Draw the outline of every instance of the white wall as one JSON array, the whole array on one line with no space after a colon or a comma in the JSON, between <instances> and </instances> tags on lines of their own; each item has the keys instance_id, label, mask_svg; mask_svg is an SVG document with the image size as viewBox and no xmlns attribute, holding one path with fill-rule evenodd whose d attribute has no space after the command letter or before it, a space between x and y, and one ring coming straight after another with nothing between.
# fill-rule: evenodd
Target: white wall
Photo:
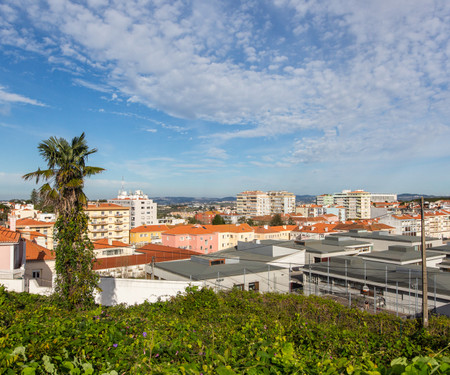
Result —
<instances>
[{"instance_id":1,"label":"white wall","mask_svg":"<svg viewBox=\"0 0 450 375\"><path fill-rule=\"evenodd\" d=\"M4 285L8 291L23 292L25 289L25 280L23 279L0 279L0 285Z\"/></svg>"},{"instance_id":2,"label":"white wall","mask_svg":"<svg viewBox=\"0 0 450 375\"><path fill-rule=\"evenodd\" d=\"M193 286L203 286L202 282L171 281L159 280L127 279L105 278L101 278L99 285L103 292L97 293L95 297L96 302L107 306L124 303L128 305L139 304L146 301L155 302L159 299L166 300L169 298L185 291L186 287Z\"/></svg>"}]
</instances>

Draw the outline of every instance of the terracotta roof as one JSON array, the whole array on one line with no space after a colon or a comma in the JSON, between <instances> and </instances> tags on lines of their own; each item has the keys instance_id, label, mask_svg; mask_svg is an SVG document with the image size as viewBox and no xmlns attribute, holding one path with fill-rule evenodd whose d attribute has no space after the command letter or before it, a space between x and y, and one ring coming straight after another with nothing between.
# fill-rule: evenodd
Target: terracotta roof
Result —
<instances>
[{"instance_id":1,"label":"terracotta roof","mask_svg":"<svg viewBox=\"0 0 450 375\"><path fill-rule=\"evenodd\" d=\"M310 226L299 227L296 231L295 229L296 232L311 233L329 233L336 232L335 228L337 224L335 224L318 223Z\"/></svg>"},{"instance_id":2,"label":"terracotta roof","mask_svg":"<svg viewBox=\"0 0 450 375\"><path fill-rule=\"evenodd\" d=\"M125 210L129 211L131 209L128 207L126 207L110 203L101 203L97 204L88 204L86 208L85 206L85 210L90 211L96 211L104 209Z\"/></svg>"},{"instance_id":3,"label":"terracotta roof","mask_svg":"<svg viewBox=\"0 0 450 375\"><path fill-rule=\"evenodd\" d=\"M348 231L354 229L359 229L366 230L371 232L375 231L386 230L394 229L394 227L381 223L376 223L370 224L364 223L360 223L356 222L358 223L341 223L336 225L334 229L337 230L344 231Z\"/></svg>"},{"instance_id":4,"label":"terracotta roof","mask_svg":"<svg viewBox=\"0 0 450 375\"><path fill-rule=\"evenodd\" d=\"M112 241L112 243L110 246L108 239L106 238L107 239L103 239L93 242L94 248L96 250L108 248L126 247L130 247L130 245L122 242L120 241Z\"/></svg>"},{"instance_id":5,"label":"terracotta roof","mask_svg":"<svg viewBox=\"0 0 450 375\"><path fill-rule=\"evenodd\" d=\"M136 250L140 254L126 255L128 256L109 257L101 258L96 260L93 266L93 270L98 270L128 266L148 264L152 262L154 256L155 263L166 261L184 259L188 259L193 255L198 255L198 253L194 251L176 248L167 246L153 244L149 244Z\"/></svg>"},{"instance_id":6,"label":"terracotta roof","mask_svg":"<svg viewBox=\"0 0 450 375\"><path fill-rule=\"evenodd\" d=\"M232 224L214 225L205 225L206 228L212 230L213 232L217 232L221 233L226 232L238 233L247 232L253 232L253 230L251 226L246 223L241 224L237 225Z\"/></svg>"},{"instance_id":7,"label":"terracotta roof","mask_svg":"<svg viewBox=\"0 0 450 375\"><path fill-rule=\"evenodd\" d=\"M42 246L41 246L34 242L29 240L25 240L26 242L26 260L28 261L39 260L51 260L55 259L54 253L48 249Z\"/></svg>"},{"instance_id":8,"label":"terracotta roof","mask_svg":"<svg viewBox=\"0 0 450 375\"><path fill-rule=\"evenodd\" d=\"M21 237L20 233L12 231L6 228L2 227L0 227L0 243L18 243Z\"/></svg>"},{"instance_id":9,"label":"terracotta roof","mask_svg":"<svg viewBox=\"0 0 450 375\"><path fill-rule=\"evenodd\" d=\"M191 234L189 235L210 234L215 233L214 231L208 228L210 226L195 224L197 225L183 225L177 226L164 232L164 234L168 235Z\"/></svg>"},{"instance_id":10,"label":"terracotta roof","mask_svg":"<svg viewBox=\"0 0 450 375\"><path fill-rule=\"evenodd\" d=\"M48 236L44 234L36 231L24 229L18 229L17 231L21 233L27 234L31 236L29 237L32 239L38 237L46 237Z\"/></svg>"},{"instance_id":11,"label":"terracotta roof","mask_svg":"<svg viewBox=\"0 0 450 375\"><path fill-rule=\"evenodd\" d=\"M159 232L166 231L171 228L165 224L161 224L163 225L146 225L137 227L130 230L130 233L136 233L155 232Z\"/></svg>"},{"instance_id":12,"label":"terracotta roof","mask_svg":"<svg viewBox=\"0 0 450 375\"><path fill-rule=\"evenodd\" d=\"M23 218L25 219L18 219L16 222L16 227L36 226L39 227L50 227L54 225L56 223L52 222L48 222L40 221L33 219L27 218Z\"/></svg>"}]
</instances>

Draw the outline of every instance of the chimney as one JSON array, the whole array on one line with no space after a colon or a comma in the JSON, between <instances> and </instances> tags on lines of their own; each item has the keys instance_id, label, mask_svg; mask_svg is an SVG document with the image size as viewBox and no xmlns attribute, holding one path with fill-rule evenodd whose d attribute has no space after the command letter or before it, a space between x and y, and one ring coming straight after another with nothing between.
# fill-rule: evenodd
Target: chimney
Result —
<instances>
[{"instance_id":1,"label":"chimney","mask_svg":"<svg viewBox=\"0 0 450 375\"><path fill-rule=\"evenodd\" d=\"M108 245L112 245L112 239L110 238L108 238Z\"/></svg>"},{"instance_id":2,"label":"chimney","mask_svg":"<svg viewBox=\"0 0 450 375\"><path fill-rule=\"evenodd\" d=\"M268 229L268 225L264 225L264 229Z\"/></svg>"},{"instance_id":3,"label":"chimney","mask_svg":"<svg viewBox=\"0 0 450 375\"><path fill-rule=\"evenodd\" d=\"M17 219L14 213L12 213L9 217L9 229L14 232L16 231L16 223Z\"/></svg>"}]
</instances>

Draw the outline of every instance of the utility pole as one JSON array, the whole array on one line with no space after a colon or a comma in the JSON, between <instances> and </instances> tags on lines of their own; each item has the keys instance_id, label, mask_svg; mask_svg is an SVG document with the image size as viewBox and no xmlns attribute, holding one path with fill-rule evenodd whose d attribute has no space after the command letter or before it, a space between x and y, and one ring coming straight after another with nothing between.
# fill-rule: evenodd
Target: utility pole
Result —
<instances>
[{"instance_id":1,"label":"utility pole","mask_svg":"<svg viewBox=\"0 0 450 375\"><path fill-rule=\"evenodd\" d=\"M424 199L422 195L421 200L421 239L422 261L422 324L424 328L428 328L428 282L427 277L426 256L426 252L425 229L424 206Z\"/></svg>"},{"instance_id":2,"label":"utility pole","mask_svg":"<svg viewBox=\"0 0 450 375\"><path fill-rule=\"evenodd\" d=\"M155 256L152 256L151 270L152 270L151 276L151 280L154 280L154 270L155 260Z\"/></svg>"}]
</instances>

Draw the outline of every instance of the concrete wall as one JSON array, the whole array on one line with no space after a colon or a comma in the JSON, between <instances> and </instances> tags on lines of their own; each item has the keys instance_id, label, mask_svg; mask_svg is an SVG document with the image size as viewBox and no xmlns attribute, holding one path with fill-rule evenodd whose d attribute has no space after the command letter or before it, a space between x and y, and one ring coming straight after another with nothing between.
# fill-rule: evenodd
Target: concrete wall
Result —
<instances>
[{"instance_id":1,"label":"concrete wall","mask_svg":"<svg viewBox=\"0 0 450 375\"><path fill-rule=\"evenodd\" d=\"M202 282L171 281L155 280L131 279L101 278L99 286L103 291L96 294L95 298L96 302L107 306L124 303L128 305L139 304L146 301L155 302L159 299L166 300L173 296L175 296L179 293L183 293L188 286L203 286Z\"/></svg>"},{"instance_id":2,"label":"concrete wall","mask_svg":"<svg viewBox=\"0 0 450 375\"><path fill-rule=\"evenodd\" d=\"M47 296L53 293L53 289L50 287L40 286L40 285L36 279L30 279L29 282L28 292L32 294L47 295Z\"/></svg>"},{"instance_id":3,"label":"concrete wall","mask_svg":"<svg viewBox=\"0 0 450 375\"><path fill-rule=\"evenodd\" d=\"M0 285L1 285L5 286L8 291L23 292L25 289L25 280L23 279L0 279Z\"/></svg>"}]
</instances>

